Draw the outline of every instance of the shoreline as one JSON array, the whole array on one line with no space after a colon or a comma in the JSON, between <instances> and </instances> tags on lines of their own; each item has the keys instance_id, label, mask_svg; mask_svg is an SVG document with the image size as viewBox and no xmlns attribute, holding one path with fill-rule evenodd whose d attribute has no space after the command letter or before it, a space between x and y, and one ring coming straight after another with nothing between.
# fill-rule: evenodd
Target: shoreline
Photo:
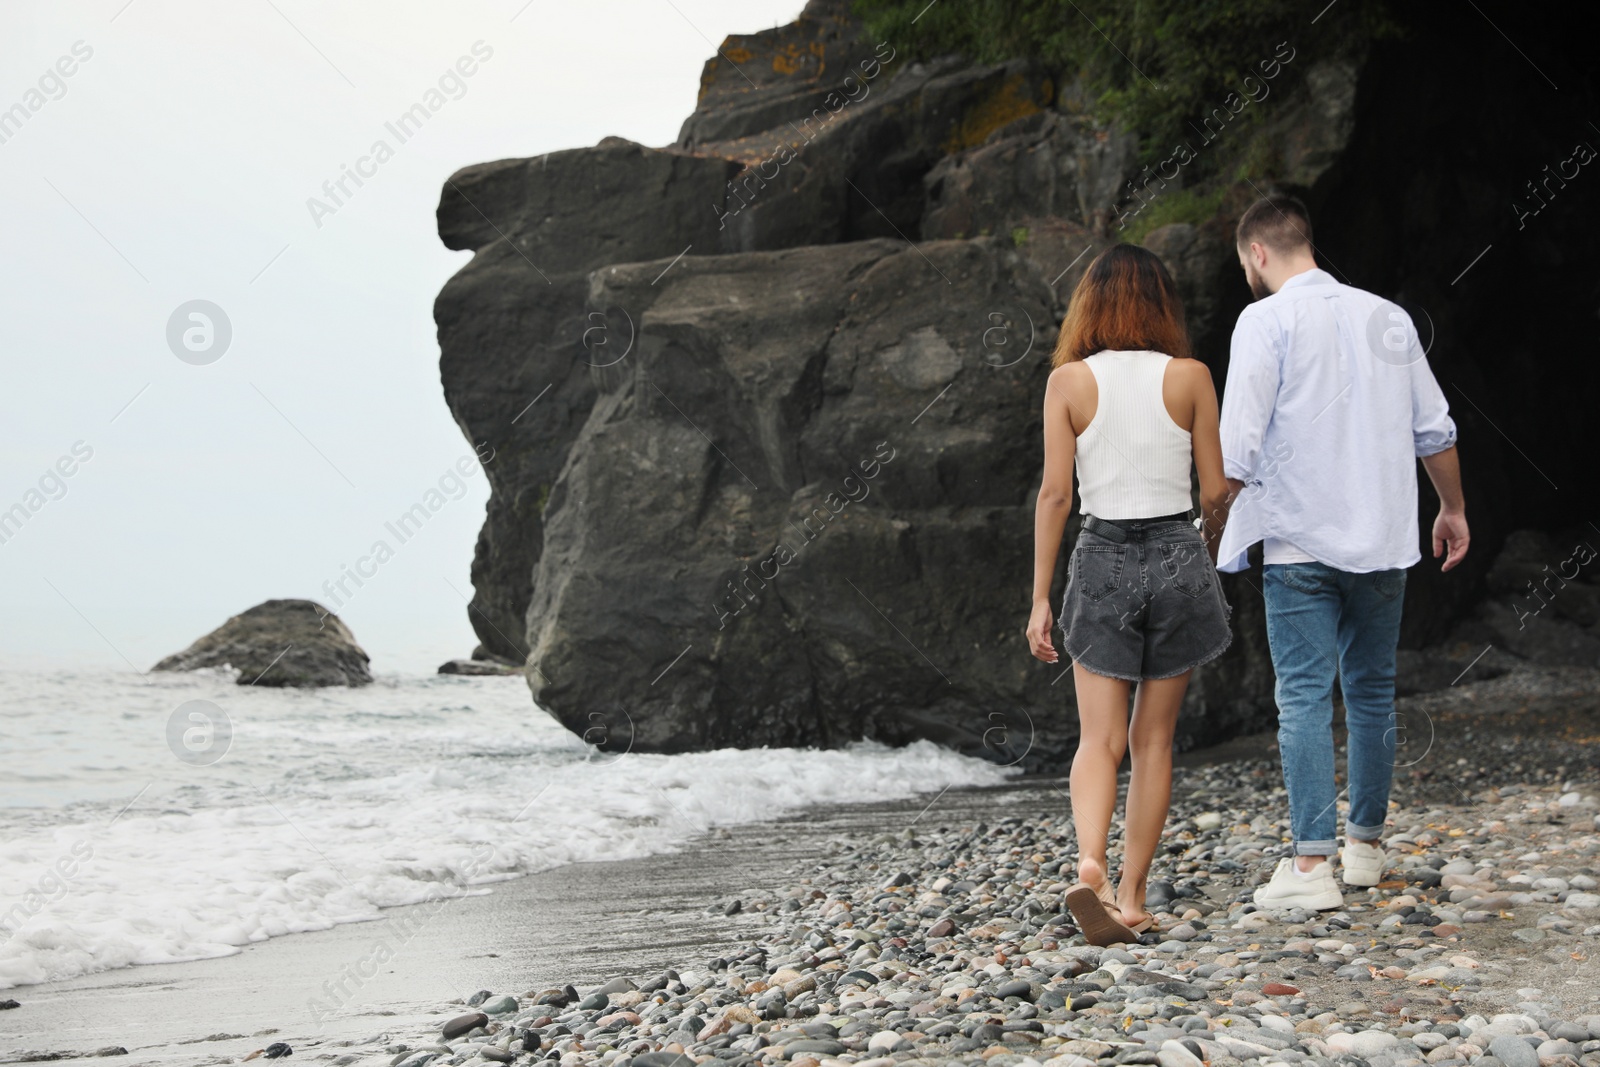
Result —
<instances>
[{"instance_id":1,"label":"shoreline","mask_svg":"<svg viewBox=\"0 0 1600 1067\"><path fill-rule=\"evenodd\" d=\"M808 811L770 822L719 828L681 849L640 858L577 863L492 884L489 893L448 898L420 925L407 920L427 904L384 909L383 918L268 939L219 958L119 969L6 990L22 1007L0 1013L0 1063L86 1055L121 1046L139 1062L217 1062L216 1056L237 1058L274 1040L327 1042L353 1040L435 1015L442 999L464 998L484 984L517 989L554 983L598 983L618 971L661 970L710 953L734 950L760 927L748 914L724 915L727 906L787 877L793 866L823 859L827 840L914 818L932 799L930 794L900 800L851 804ZM330 1000L326 985L354 972L381 939L394 943L405 940L379 973L358 983L345 980L348 999L319 1021L310 1002ZM940 801L956 810L993 803L988 796L1036 788L1033 784L1010 784L949 788ZM181 1002L184 1014L175 1018L160 1006Z\"/></svg>"},{"instance_id":2,"label":"shoreline","mask_svg":"<svg viewBox=\"0 0 1600 1067\"><path fill-rule=\"evenodd\" d=\"M113 971L5 991L23 1004L0 1015L0 1063L74 1057L120 1046L138 1063L232 1063L279 1040L300 1054L378 1066L436 1040L445 1017L463 1013L476 990L519 998L517 1010L491 1026L568 1014L529 1003L566 985L590 991L616 978L639 984L667 970L706 975L708 959L750 968L759 957L776 969L784 939L837 929L841 959L799 967L837 995L840 969L878 968L901 952L964 955L989 972L1030 975L1031 1009L1053 1027L1076 1026L1085 1014L1041 1011L1051 993L1088 974L1118 993L1110 972L1068 973L1088 964L1149 972L1176 965L1192 986L1195 968L1255 943L1216 981L1231 1005L1250 1001L1252 974L1272 974L1284 953L1314 961L1281 968L1288 984L1362 1004L1374 990L1393 995L1410 988L1407 970L1366 948L1385 919L1426 940L1427 922L1457 931L1435 945L1404 942L1382 951L1449 958L1475 952L1474 967L1453 970L1477 976L1478 988L1458 987L1431 1011L1498 1011L1530 1002L1515 989L1535 987L1577 1013L1568 978L1600 990L1600 965L1584 962L1600 945L1600 913L1583 902L1600 862L1596 823L1600 784L1600 699L1582 677L1548 690L1477 683L1451 709L1404 699L1399 708L1427 716L1431 734L1417 761L1397 769L1392 841L1416 877L1360 898L1342 917L1366 938L1337 962L1368 959L1377 977L1324 984L1313 973L1332 951L1320 948L1342 929L1312 915L1287 924L1252 916L1247 889L1270 872L1287 813L1269 735L1255 735L1177 756L1173 813L1153 880L1165 880L1176 894L1162 927L1191 926L1191 938L1131 949L1128 963L1085 949L1058 904L1066 883L1051 866L1071 857L1066 782L1033 776L996 786L953 788L904 800L821 808L780 820L718 829L678 851L638 859L576 864L495 884L490 894L453 898L420 923L400 921L418 907L387 909L382 919L259 942L230 957ZM955 879L951 864L982 868L993 841L1020 837L1035 849L1022 862L1040 865L1023 894L1025 919L984 923L941 882ZM685 1047L696 1060L714 1052L698 1034L728 1003L706 1004L693 1040L646 1021L603 1062L589 1050L566 1048L561 1066L617 1061L651 1047ZM1519 850L1529 839L1429 830L1436 825L1510 826L1555 826L1576 852L1552 865ZM1496 959L1525 958L1549 938L1582 955L1529 968L1518 982L1499 973ZM381 970L357 982L349 977L389 926L412 930ZM909 890L928 902L897 933L908 945L855 962L898 913L913 913ZM1467 865L1490 872L1485 883L1439 869L1463 852L1478 854ZM342 978L346 999L320 1020L311 1004ZM972 1059L941 1035L927 1051L934 1060ZM449 1061L487 1063L473 1041L456 1041ZM825 1060L883 1059L848 1040ZM802 1013L758 1020L774 1033L815 1018ZM928 1009L925 1018L963 1020L973 1013L953 1004ZM836 998L809 1006L834 1022L849 1018ZM1467 905L1475 892L1513 920ZM1541 877L1567 881L1561 891L1534 890ZM957 929L930 941L940 918L950 918ZM1051 1046L1015 1050L1042 1063ZM1001 998L982 1002L995 1013L1017 1006ZM992 870L985 892L1008 892ZM1364 1009L1392 1029L1394 1021L1371 1004ZM767 1048L734 1059L765 1063ZM1559 896L1574 894L1581 906L1567 909ZM1443 986L1438 978L1423 978L1420 988ZM732 993L708 986L715 1001ZM764 984L771 970L743 984ZM884 888L904 872L906 885ZM1498 706L1508 691L1516 706Z\"/></svg>"}]
</instances>

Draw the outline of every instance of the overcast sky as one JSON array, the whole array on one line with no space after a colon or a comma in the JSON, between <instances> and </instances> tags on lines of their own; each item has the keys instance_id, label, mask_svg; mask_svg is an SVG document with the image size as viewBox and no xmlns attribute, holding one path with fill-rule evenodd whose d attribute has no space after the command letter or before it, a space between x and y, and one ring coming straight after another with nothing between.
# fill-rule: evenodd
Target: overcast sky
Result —
<instances>
[{"instance_id":1,"label":"overcast sky","mask_svg":"<svg viewBox=\"0 0 1600 1067\"><path fill-rule=\"evenodd\" d=\"M470 255L440 246L433 217L443 179L469 163L590 145L610 134L655 146L671 142L694 104L702 65L725 36L792 21L804 0L479 0L317 3L306 0L6 0L0 7L0 332L0 510L14 517L0 532L0 666L95 665L142 670L244 609L272 596L328 599L321 587L386 534L383 525L422 499L470 451L441 397L431 305L441 285ZM463 598L488 486L478 470L340 611L380 670L427 670L474 647ZM307 207L381 138L395 149L327 213ZM404 145L384 127L440 86L444 103Z\"/></svg>"}]
</instances>

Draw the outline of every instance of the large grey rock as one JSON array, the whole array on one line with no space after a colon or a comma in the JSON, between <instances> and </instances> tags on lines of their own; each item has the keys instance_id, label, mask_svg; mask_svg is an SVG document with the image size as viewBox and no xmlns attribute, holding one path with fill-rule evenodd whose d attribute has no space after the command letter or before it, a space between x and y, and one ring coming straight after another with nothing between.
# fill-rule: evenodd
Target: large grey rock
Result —
<instances>
[{"instance_id":1,"label":"large grey rock","mask_svg":"<svg viewBox=\"0 0 1600 1067\"><path fill-rule=\"evenodd\" d=\"M238 684L287 687L356 686L370 683L369 658L342 621L315 601L274 598L231 618L184 650L160 660L152 669L160 671L185 671L206 668L231 667L239 671Z\"/></svg>"},{"instance_id":2,"label":"large grey rock","mask_svg":"<svg viewBox=\"0 0 1600 1067\"><path fill-rule=\"evenodd\" d=\"M638 328L626 309L587 306L585 276L601 265L914 234L923 212L922 177L951 148L982 141L991 130L1048 103L1050 79L1025 63L973 67L957 57L900 70L892 46L864 42L844 0L814 0L795 27L722 49L758 84L753 89L720 56L706 64L699 103L676 144L656 149L611 136L592 147L468 166L446 181L436 214L446 247L475 250L474 258L444 286L435 304L445 398L458 424L485 461L491 496L473 560L470 617L480 642L494 655L521 663L527 654L524 619L543 546L547 497L612 365L631 345Z\"/></svg>"},{"instance_id":3,"label":"large grey rock","mask_svg":"<svg viewBox=\"0 0 1600 1067\"><path fill-rule=\"evenodd\" d=\"M1061 750L1065 736L1049 685L1059 672L1033 662L1022 641L1036 480L1036 404L1053 335L1041 334L1029 355L1003 367L984 360L984 309L1015 303L1046 325L1049 290L1027 262L1001 241L873 242L685 260L664 276L661 262L610 266L592 274L590 305L629 307L640 327L637 348L595 406L548 501L544 545L529 610L530 682L537 700L577 733L593 735L602 721L608 747L668 752L728 745L827 745L865 736L898 743L928 737L1004 760Z\"/></svg>"}]
</instances>

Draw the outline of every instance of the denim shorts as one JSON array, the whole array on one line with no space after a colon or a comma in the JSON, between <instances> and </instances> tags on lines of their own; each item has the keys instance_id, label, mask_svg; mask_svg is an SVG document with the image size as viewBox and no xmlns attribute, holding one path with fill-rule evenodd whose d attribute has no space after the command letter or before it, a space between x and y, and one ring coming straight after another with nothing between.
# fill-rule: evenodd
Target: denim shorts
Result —
<instances>
[{"instance_id":1,"label":"denim shorts","mask_svg":"<svg viewBox=\"0 0 1600 1067\"><path fill-rule=\"evenodd\" d=\"M1217 657L1231 645L1230 609L1199 531L1187 521L1167 521L1127 530L1127 541L1122 544L1083 529L1069 558L1068 577L1060 618L1065 650L1071 660L1098 675L1132 681L1175 677Z\"/></svg>"}]
</instances>

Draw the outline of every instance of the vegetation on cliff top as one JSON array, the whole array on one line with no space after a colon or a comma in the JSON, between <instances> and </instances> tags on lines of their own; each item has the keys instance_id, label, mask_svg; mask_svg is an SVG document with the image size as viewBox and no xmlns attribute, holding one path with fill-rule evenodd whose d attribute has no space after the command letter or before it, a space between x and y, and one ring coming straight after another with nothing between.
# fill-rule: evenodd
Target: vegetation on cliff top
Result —
<instances>
[{"instance_id":1,"label":"vegetation on cliff top","mask_svg":"<svg viewBox=\"0 0 1600 1067\"><path fill-rule=\"evenodd\" d=\"M1158 0L852 0L873 39L890 40L901 56L912 60L959 52L985 64L1026 57L1060 73L1059 85L1081 84L1091 110L1138 133L1144 162L1153 163L1202 131L1205 117L1228 102L1260 93L1272 70L1290 74L1276 88L1298 81L1306 68L1319 59L1356 53L1374 39L1395 31L1387 0ZM1191 177L1227 173L1246 158L1244 138L1236 150L1208 154ZM1241 116L1252 124L1259 119L1259 109L1245 107Z\"/></svg>"}]
</instances>

